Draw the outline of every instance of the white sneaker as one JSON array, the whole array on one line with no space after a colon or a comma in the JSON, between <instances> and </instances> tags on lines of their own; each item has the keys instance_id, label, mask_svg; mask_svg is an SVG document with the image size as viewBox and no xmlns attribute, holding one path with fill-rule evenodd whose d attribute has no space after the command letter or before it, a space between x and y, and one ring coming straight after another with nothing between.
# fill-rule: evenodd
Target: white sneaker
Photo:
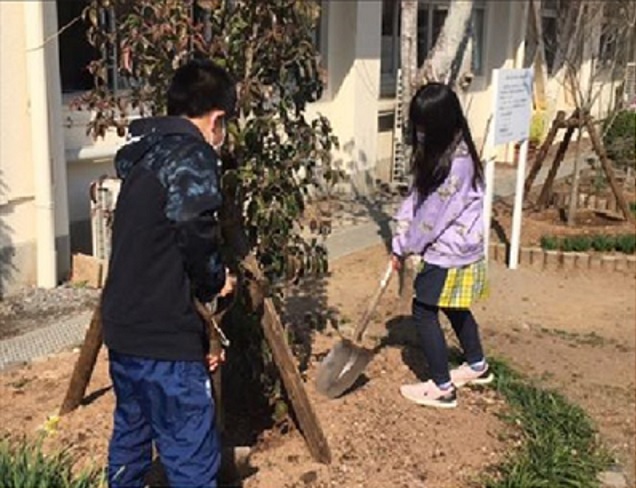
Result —
<instances>
[{"instance_id":1,"label":"white sneaker","mask_svg":"<svg viewBox=\"0 0 636 488\"><path fill-rule=\"evenodd\" d=\"M454 408L457 406L456 395L456 388L453 386L446 390L441 389L431 380L425 381L427 382L400 386L400 391L403 396L409 400L420 405L441 408Z\"/></svg>"},{"instance_id":2,"label":"white sneaker","mask_svg":"<svg viewBox=\"0 0 636 488\"><path fill-rule=\"evenodd\" d=\"M494 376L490 370L487 362L483 371L476 371L466 363L464 363L458 367L451 370L450 375L452 383L458 388L468 384L481 385L485 385L490 383L494 380Z\"/></svg>"}]
</instances>

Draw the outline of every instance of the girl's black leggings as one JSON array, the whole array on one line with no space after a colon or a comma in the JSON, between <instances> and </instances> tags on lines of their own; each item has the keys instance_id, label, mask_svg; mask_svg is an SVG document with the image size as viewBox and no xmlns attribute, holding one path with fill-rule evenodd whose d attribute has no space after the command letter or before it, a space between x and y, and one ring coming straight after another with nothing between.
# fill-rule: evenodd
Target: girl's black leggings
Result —
<instances>
[{"instance_id":1,"label":"girl's black leggings","mask_svg":"<svg viewBox=\"0 0 636 488\"><path fill-rule=\"evenodd\" d=\"M423 341L424 352L428 363L431 378L438 385L446 383L450 381L447 344L439 320L439 307L425 304L415 299L413 303L413 318ZM451 309L443 308L441 309L448 318L458 338L464 353L466 361L470 364L483 360L484 356L478 330L478 326L470 310L466 309Z\"/></svg>"}]
</instances>

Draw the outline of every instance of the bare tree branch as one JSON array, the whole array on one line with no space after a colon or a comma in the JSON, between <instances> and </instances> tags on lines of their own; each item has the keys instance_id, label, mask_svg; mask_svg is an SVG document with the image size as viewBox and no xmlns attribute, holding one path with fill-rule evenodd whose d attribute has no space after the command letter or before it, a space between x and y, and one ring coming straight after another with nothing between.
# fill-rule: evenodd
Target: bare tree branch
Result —
<instances>
[{"instance_id":1,"label":"bare tree branch","mask_svg":"<svg viewBox=\"0 0 636 488\"><path fill-rule=\"evenodd\" d=\"M82 20L82 16L80 15L71 20L56 32L46 38L42 44L38 46L28 49L27 52L30 52L42 49L50 42L54 40L80 20Z\"/></svg>"}]
</instances>

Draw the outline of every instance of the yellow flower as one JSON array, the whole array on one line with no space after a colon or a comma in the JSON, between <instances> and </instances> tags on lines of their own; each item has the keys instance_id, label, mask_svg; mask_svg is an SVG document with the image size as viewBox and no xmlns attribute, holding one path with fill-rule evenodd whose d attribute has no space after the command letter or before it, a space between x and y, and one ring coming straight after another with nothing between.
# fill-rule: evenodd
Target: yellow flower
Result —
<instances>
[{"instance_id":1,"label":"yellow flower","mask_svg":"<svg viewBox=\"0 0 636 488\"><path fill-rule=\"evenodd\" d=\"M60 419L59 415L53 415L46 418L48 419L43 423L42 429L47 436L51 436L56 435Z\"/></svg>"}]
</instances>

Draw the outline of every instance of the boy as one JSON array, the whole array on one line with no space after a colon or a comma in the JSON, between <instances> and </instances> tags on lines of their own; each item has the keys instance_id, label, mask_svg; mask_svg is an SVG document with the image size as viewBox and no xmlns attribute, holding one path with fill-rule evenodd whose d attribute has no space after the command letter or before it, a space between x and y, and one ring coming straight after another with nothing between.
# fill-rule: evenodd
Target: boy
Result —
<instances>
[{"instance_id":1,"label":"boy","mask_svg":"<svg viewBox=\"0 0 636 488\"><path fill-rule=\"evenodd\" d=\"M110 442L108 475L111 488L144 486L143 479L152 462L153 441L172 487L215 487L220 461L220 445L214 423L215 416L209 374L205 364L207 349L206 327L193 306L193 297L206 303L216 296L226 296L233 291L234 282L219 259L220 231L216 215L222 203L219 185L219 149L225 137L224 118L232 114L236 101L235 85L228 74L210 61L192 61L177 70L167 94L168 116L133 121L129 129L130 141L116 154L115 163L118 176L123 181L114 217L109 275L102 297L102 317L105 343L109 352L110 372L116 397L113 434Z\"/></svg>"}]
</instances>

